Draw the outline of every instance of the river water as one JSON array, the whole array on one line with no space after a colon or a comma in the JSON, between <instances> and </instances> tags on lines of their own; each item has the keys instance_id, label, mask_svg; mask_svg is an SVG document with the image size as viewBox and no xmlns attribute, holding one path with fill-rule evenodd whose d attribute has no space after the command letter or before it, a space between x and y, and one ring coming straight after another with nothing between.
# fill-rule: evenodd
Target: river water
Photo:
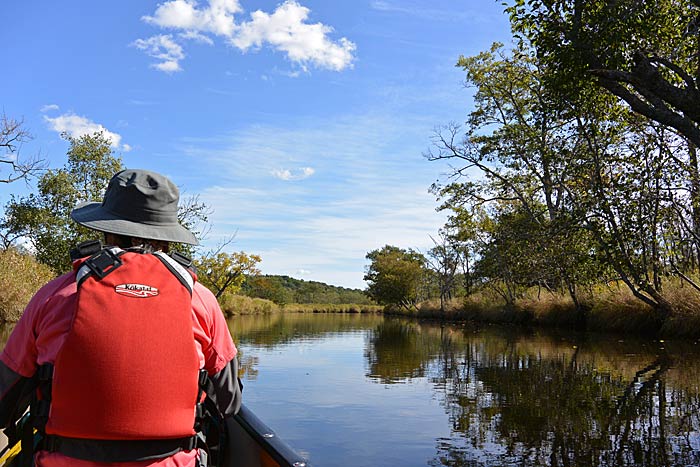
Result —
<instances>
[{"instance_id":1,"label":"river water","mask_svg":"<svg viewBox=\"0 0 700 467\"><path fill-rule=\"evenodd\" d=\"M418 466L483 467L514 466L700 466L700 345L696 342L675 342L522 330L491 326L444 325L366 315L286 314L282 315L234 317L228 323L240 352L245 403L267 424L316 466L401 467Z\"/></svg>"},{"instance_id":2,"label":"river water","mask_svg":"<svg viewBox=\"0 0 700 467\"><path fill-rule=\"evenodd\" d=\"M280 314L263 316L242 316L231 319L228 324L240 352L245 403L274 431L318 467L406 467L417 466L484 467L599 467L700 466L700 344L695 341L664 341L515 329L494 326L444 325L370 315L310 314ZM0 329L0 343L4 344L10 329Z\"/></svg>"}]
</instances>

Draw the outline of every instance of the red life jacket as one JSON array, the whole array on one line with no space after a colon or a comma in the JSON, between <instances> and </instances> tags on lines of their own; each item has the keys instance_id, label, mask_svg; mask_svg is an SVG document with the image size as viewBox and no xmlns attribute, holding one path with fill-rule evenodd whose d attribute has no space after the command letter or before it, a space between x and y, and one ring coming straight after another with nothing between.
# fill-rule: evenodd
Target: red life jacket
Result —
<instances>
[{"instance_id":1,"label":"red life jacket","mask_svg":"<svg viewBox=\"0 0 700 467\"><path fill-rule=\"evenodd\" d=\"M189 271L163 253L145 254L124 251L114 248L82 260L76 274L78 290L77 306L72 324L54 364L50 411L45 430L47 434L65 437L104 440L163 439L189 437L194 434L195 410L198 394L199 359L193 336L191 298L194 279Z\"/></svg>"}]
</instances>

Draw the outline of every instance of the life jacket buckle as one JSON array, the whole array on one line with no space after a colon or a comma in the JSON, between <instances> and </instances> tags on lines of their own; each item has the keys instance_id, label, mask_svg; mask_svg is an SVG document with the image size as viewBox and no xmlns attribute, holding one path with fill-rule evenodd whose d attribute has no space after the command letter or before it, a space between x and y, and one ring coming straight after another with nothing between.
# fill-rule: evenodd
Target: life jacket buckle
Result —
<instances>
[{"instance_id":1,"label":"life jacket buckle","mask_svg":"<svg viewBox=\"0 0 700 467\"><path fill-rule=\"evenodd\" d=\"M90 240L79 243L75 248L70 250L70 255L71 261L73 261L89 256L93 255L97 253L102 250L102 244L100 240Z\"/></svg>"},{"instance_id":2,"label":"life jacket buckle","mask_svg":"<svg viewBox=\"0 0 700 467\"><path fill-rule=\"evenodd\" d=\"M47 363L39 366L37 370L37 377L38 381L43 382L51 381L53 377L53 371L54 367L51 363Z\"/></svg>"},{"instance_id":3,"label":"life jacket buckle","mask_svg":"<svg viewBox=\"0 0 700 467\"><path fill-rule=\"evenodd\" d=\"M206 385L208 377L208 373L206 369L200 369L199 373L198 377L199 376L198 380L199 388L203 389Z\"/></svg>"},{"instance_id":4,"label":"life jacket buckle","mask_svg":"<svg viewBox=\"0 0 700 467\"><path fill-rule=\"evenodd\" d=\"M172 251L168 253L170 257L181 265L186 268L191 268L193 264L192 259L185 255L177 251Z\"/></svg>"},{"instance_id":5,"label":"life jacket buckle","mask_svg":"<svg viewBox=\"0 0 700 467\"><path fill-rule=\"evenodd\" d=\"M120 258L113 252L109 249L103 249L103 250L89 258L84 263L91 271L95 275L100 279L104 278L110 273L123 264Z\"/></svg>"}]
</instances>

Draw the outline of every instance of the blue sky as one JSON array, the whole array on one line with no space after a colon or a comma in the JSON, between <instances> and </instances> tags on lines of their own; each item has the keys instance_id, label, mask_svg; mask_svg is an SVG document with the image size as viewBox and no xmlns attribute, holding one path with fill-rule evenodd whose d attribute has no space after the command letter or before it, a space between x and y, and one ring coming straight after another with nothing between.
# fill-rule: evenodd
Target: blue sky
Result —
<instances>
[{"instance_id":1,"label":"blue sky","mask_svg":"<svg viewBox=\"0 0 700 467\"><path fill-rule=\"evenodd\" d=\"M0 9L5 20L0 31L4 64L0 79L0 105L8 117L21 118L35 139L20 150L26 156L40 151L53 168L64 164L67 145L59 135L63 130L77 136L100 129L112 138L112 145L127 167L153 170L169 175L186 195L196 195L213 209L212 228L202 247L213 248L230 235L236 235L228 250L260 254L262 272L364 289L365 253L388 244L427 251L444 220L427 188L447 170L447 166L423 159L435 126L464 121L471 106L471 91L463 87L464 73L454 66L460 54L472 55L488 48L493 41L509 42L509 26L500 0L302 0L285 2L253 0L199 0L92 2L38 0L34 2L4 2ZM10 192L20 193L28 189L19 183L0 190L0 202L5 203Z\"/></svg>"}]
</instances>

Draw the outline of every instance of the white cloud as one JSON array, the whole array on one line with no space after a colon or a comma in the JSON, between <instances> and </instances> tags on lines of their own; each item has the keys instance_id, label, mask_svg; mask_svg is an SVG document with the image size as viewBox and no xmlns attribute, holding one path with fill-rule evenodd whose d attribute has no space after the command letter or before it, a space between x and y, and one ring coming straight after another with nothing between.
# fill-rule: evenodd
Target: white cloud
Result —
<instances>
[{"instance_id":1,"label":"white cloud","mask_svg":"<svg viewBox=\"0 0 700 467\"><path fill-rule=\"evenodd\" d=\"M131 146L126 144L120 146L122 136L108 130L102 125L92 121L85 117L77 115L71 113L67 113L54 118L43 116L51 129L59 133L66 133L75 138L78 138L85 135L89 135L98 132L102 132L105 137L110 140L112 147L121 149L126 152L131 151Z\"/></svg>"},{"instance_id":2,"label":"white cloud","mask_svg":"<svg viewBox=\"0 0 700 467\"><path fill-rule=\"evenodd\" d=\"M179 31L178 40L193 40L211 45L215 42L209 35L225 38L226 43L246 52L252 49L257 50L267 46L284 53L290 61L306 71L309 65L330 70L339 71L352 66L356 45L344 37L335 42L328 37L334 28L321 23L308 23L310 10L293 0L287 0L276 8L272 15L259 10L252 13L250 21L237 23L234 16L243 11L238 0L209 0L205 7L192 0L171 0L160 4L152 16L143 16L142 21L161 28ZM170 73L181 70L179 63L185 56L182 47L172 35L159 35L146 39L138 39L132 44L160 61L154 68Z\"/></svg>"},{"instance_id":3,"label":"white cloud","mask_svg":"<svg viewBox=\"0 0 700 467\"><path fill-rule=\"evenodd\" d=\"M209 45L213 45L214 43L212 39L207 36L196 31L188 31L183 33L178 34L178 37L188 40L192 40Z\"/></svg>"},{"instance_id":4,"label":"white cloud","mask_svg":"<svg viewBox=\"0 0 700 467\"><path fill-rule=\"evenodd\" d=\"M51 111L55 111L59 110L59 106L55 104L48 104L41 107L40 112L45 113Z\"/></svg>"},{"instance_id":5,"label":"white cloud","mask_svg":"<svg viewBox=\"0 0 700 467\"><path fill-rule=\"evenodd\" d=\"M271 15L259 10L251 14L252 21L242 24L235 36L231 38L231 43L245 52L251 48L259 48L267 44L278 50L285 52L290 60L305 67L308 62L320 67L339 71L352 65L353 54L357 46L346 38L342 38L336 43L328 39L327 35L334 29L321 23L310 24L306 23L310 10L293 1L286 1L275 10Z\"/></svg>"},{"instance_id":6,"label":"white cloud","mask_svg":"<svg viewBox=\"0 0 700 467\"><path fill-rule=\"evenodd\" d=\"M289 181L298 180L302 180L307 178L311 176L315 173L314 169L310 167L303 167L303 168L294 170L288 169L275 169L271 172L273 176L282 180Z\"/></svg>"},{"instance_id":7,"label":"white cloud","mask_svg":"<svg viewBox=\"0 0 700 467\"><path fill-rule=\"evenodd\" d=\"M181 46L175 41L171 35L157 35L146 39L138 39L131 44L139 49L144 51L147 55L160 61L161 62L151 65L155 68L166 73L171 73L183 70L178 63L186 57Z\"/></svg>"},{"instance_id":8,"label":"white cloud","mask_svg":"<svg viewBox=\"0 0 700 467\"><path fill-rule=\"evenodd\" d=\"M141 18L146 22L163 28L182 29L187 31L206 32L221 36L231 36L235 28L234 14L242 11L238 0L210 0L208 8L198 9L196 1L188 0L172 0L160 4L156 10L154 16L145 16Z\"/></svg>"}]
</instances>

